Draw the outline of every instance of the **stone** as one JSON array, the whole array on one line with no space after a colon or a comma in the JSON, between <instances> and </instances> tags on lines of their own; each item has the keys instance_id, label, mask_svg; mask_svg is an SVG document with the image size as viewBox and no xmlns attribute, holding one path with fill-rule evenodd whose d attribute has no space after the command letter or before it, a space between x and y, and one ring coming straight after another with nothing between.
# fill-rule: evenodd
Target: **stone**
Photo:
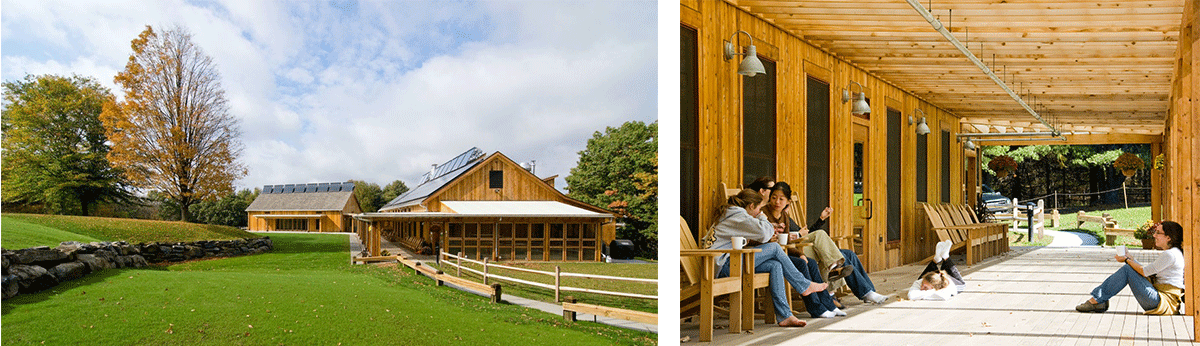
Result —
<instances>
[{"instance_id":1,"label":"stone","mask_svg":"<svg viewBox=\"0 0 1200 346\"><path fill-rule=\"evenodd\" d=\"M59 246L54 249L61 252L69 255L74 254L80 250L85 244L75 241L64 241L66 242L61 242Z\"/></svg>"},{"instance_id":2,"label":"stone","mask_svg":"<svg viewBox=\"0 0 1200 346\"><path fill-rule=\"evenodd\" d=\"M54 263L65 262L73 260L72 256L46 246L40 246L34 248L24 249L16 251L17 264L30 264L42 262Z\"/></svg>"},{"instance_id":3,"label":"stone","mask_svg":"<svg viewBox=\"0 0 1200 346\"><path fill-rule=\"evenodd\" d=\"M128 256L129 262L131 267L140 268L148 266L148 261L142 256L137 254Z\"/></svg>"},{"instance_id":4,"label":"stone","mask_svg":"<svg viewBox=\"0 0 1200 346\"><path fill-rule=\"evenodd\" d=\"M62 263L48 270L48 272L56 278L59 282L63 282L78 279L89 273L89 269L87 265L77 261Z\"/></svg>"},{"instance_id":5,"label":"stone","mask_svg":"<svg viewBox=\"0 0 1200 346\"><path fill-rule=\"evenodd\" d=\"M34 265L15 265L13 268L14 275L18 277L20 287L19 291L24 293L35 292L58 285L58 280L43 267Z\"/></svg>"},{"instance_id":6,"label":"stone","mask_svg":"<svg viewBox=\"0 0 1200 346\"><path fill-rule=\"evenodd\" d=\"M87 265L90 271L95 272L107 269L113 268L113 263L107 259L102 257L99 257L93 254L77 254L77 260Z\"/></svg>"},{"instance_id":7,"label":"stone","mask_svg":"<svg viewBox=\"0 0 1200 346\"><path fill-rule=\"evenodd\" d=\"M18 295L19 289L18 277L15 275L4 275L2 283L2 295L3 299L11 298Z\"/></svg>"}]
</instances>

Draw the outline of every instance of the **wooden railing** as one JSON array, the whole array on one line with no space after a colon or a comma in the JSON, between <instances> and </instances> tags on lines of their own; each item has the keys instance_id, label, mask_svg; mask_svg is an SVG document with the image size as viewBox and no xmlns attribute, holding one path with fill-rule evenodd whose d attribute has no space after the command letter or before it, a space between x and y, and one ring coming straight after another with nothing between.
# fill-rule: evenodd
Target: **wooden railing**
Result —
<instances>
[{"instance_id":1,"label":"wooden railing","mask_svg":"<svg viewBox=\"0 0 1200 346\"><path fill-rule=\"evenodd\" d=\"M463 270L483 276L483 284L487 285L492 278L551 290L555 291L555 302L561 302L561 291L578 292L643 299L658 299L657 295L650 295L620 292L565 286L561 284L563 277L573 277L589 279L608 280L657 284L657 279L634 278L600 275L563 272L557 265L554 272L536 270L489 263L487 259L480 261L473 260L463 257L461 253L457 255L442 252L442 257L454 260L442 262L457 269L456 276L460 276ZM554 285L537 282L491 273L490 268L497 268L547 276L554 281ZM465 267L460 263L464 261L482 266L482 270Z\"/></svg>"}]
</instances>

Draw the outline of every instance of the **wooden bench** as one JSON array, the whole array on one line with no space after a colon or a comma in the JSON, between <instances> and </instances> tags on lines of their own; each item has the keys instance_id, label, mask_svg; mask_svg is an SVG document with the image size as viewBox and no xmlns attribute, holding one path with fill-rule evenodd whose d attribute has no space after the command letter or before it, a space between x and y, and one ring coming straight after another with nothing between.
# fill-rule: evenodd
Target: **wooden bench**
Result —
<instances>
[{"instance_id":1,"label":"wooden bench","mask_svg":"<svg viewBox=\"0 0 1200 346\"><path fill-rule=\"evenodd\" d=\"M1007 227L1001 223L969 223L964 213L970 210L961 206L922 204L939 241L951 240L952 244L951 252L965 248L966 261L968 265L975 263L1008 250ZM934 259L932 255L921 262L928 261ZM977 217L970 215L976 222Z\"/></svg>"},{"instance_id":2,"label":"wooden bench","mask_svg":"<svg viewBox=\"0 0 1200 346\"><path fill-rule=\"evenodd\" d=\"M754 290L758 287L766 287L769 280L769 273L755 274L753 266L755 253L762 251L758 249L728 250L718 250L700 249L685 219L680 216L680 246L681 286L680 295L681 303L680 318L699 315L700 331L700 342L712 342L717 297L728 296L729 304L728 312L730 333L739 333L753 329L754 321ZM718 278L715 266L716 257L729 253L730 273L728 277ZM773 305L765 312L773 320Z\"/></svg>"},{"instance_id":3,"label":"wooden bench","mask_svg":"<svg viewBox=\"0 0 1200 346\"><path fill-rule=\"evenodd\" d=\"M1099 224L1102 226L1106 223L1111 221L1115 223L1109 213L1104 213L1100 216L1088 215L1083 211L1081 210L1077 212L1077 224L1076 228L1082 228L1086 222L1091 222Z\"/></svg>"},{"instance_id":4,"label":"wooden bench","mask_svg":"<svg viewBox=\"0 0 1200 346\"><path fill-rule=\"evenodd\" d=\"M569 296L564 299L562 306L564 319L572 322L576 321L576 313L587 313L597 316L613 318L648 324L657 325L658 321L658 315L653 313L616 308L582 303L577 303L575 298Z\"/></svg>"}]
</instances>

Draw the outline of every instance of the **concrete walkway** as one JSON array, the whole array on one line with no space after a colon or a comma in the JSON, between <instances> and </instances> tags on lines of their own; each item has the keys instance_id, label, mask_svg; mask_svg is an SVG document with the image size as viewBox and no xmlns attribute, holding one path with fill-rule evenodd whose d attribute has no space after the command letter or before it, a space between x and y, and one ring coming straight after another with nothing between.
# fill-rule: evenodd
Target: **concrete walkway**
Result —
<instances>
[{"instance_id":1,"label":"concrete walkway","mask_svg":"<svg viewBox=\"0 0 1200 346\"><path fill-rule=\"evenodd\" d=\"M959 266L968 285L965 292L946 301L909 301L905 299L907 290L924 266L908 265L869 274L878 292L893 296L884 305L867 305L852 296L842 298L849 316L830 319L810 318L807 313L796 314L809 325L802 328L783 328L758 320L752 333L729 334L723 329L716 330L713 344L732 345L786 344L835 345L1163 345L1193 345L1193 317L1180 315L1168 316L1145 316L1129 291L1125 290L1110 301L1110 311L1098 314L1085 314L1074 311L1074 306L1087 299L1091 289L1123 264L1113 261L1113 248L1085 247L1015 247L1008 253L993 257L971 266ZM1154 260L1161 251L1129 249L1131 256L1144 264ZM689 339L685 344L697 343L698 324L685 322L681 327L681 336ZM717 324L728 324L722 317Z\"/></svg>"}]
</instances>

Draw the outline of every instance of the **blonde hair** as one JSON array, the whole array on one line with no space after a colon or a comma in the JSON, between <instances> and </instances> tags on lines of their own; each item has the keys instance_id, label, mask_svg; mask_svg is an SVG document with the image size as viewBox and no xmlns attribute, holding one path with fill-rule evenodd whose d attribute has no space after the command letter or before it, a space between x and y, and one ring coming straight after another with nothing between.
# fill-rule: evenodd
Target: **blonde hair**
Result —
<instances>
[{"instance_id":1,"label":"blonde hair","mask_svg":"<svg viewBox=\"0 0 1200 346\"><path fill-rule=\"evenodd\" d=\"M934 289L939 290L946 288L949 284L949 279L944 271L938 271L936 272L928 272L924 274L921 278L922 282L927 283L934 287Z\"/></svg>"}]
</instances>

